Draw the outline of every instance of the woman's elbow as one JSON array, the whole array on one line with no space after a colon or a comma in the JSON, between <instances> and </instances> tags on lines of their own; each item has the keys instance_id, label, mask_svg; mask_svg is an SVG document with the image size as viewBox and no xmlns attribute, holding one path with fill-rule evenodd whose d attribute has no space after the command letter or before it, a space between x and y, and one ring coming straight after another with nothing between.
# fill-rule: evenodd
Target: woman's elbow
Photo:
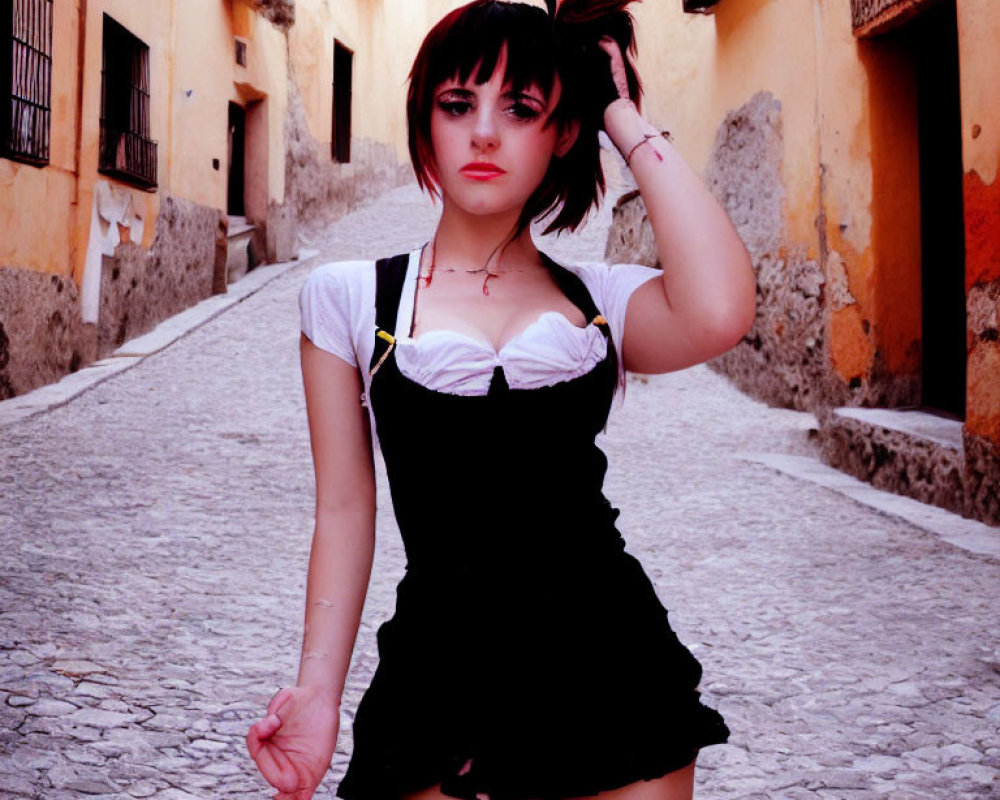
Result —
<instances>
[{"instance_id":1,"label":"woman's elbow","mask_svg":"<svg viewBox=\"0 0 1000 800\"><path fill-rule=\"evenodd\" d=\"M726 299L718 304L711 329L712 339L720 353L729 350L741 341L752 328L756 318L757 308L756 282L748 256L746 272L749 276L749 280L743 280Z\"/></svg>"}]
</instances>

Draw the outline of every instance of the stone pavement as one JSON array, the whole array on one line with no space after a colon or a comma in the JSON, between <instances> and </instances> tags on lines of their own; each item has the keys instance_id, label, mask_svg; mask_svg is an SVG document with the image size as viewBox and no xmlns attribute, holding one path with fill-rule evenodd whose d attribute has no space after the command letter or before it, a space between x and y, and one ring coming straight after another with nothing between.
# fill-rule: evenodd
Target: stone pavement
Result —
<instances>
[{"instance_id":1,"label":"stone pavement","mask_svg":"<svg viewBox=\"0 0 1000 800\"><path fill-rule=\"evenodd\" d=\"M243 735L276 688L295 679L311 522L312 474L297 357L297 292L314 262L296 267L178 342L60 407L4 429L0 435L0 527L4 549L0 583L0 797L9 798L153 797L162 800L271 797L245 752ZM705 701L721 709L734 732L730 744L707 749L699 760L698 797L809 800L1000 798L1000 560L955 547L921 528L746 459L747 452L812 456L808 415L764 407L733 390L723 378L702 367L654 378L633 377L603 444L611 460L607 494L623 510L619 528L656 583L676 629L703 662ZM433 210L409 186L338 222L309 244L329 259L382 256L420 244L433 230ZM387 506L379 512L377 557L344 708L344 729L333 768L317 797L331 797L351 747L349 722L375 664L374 629L390 613L403 552ZM552 249L563 257L599 257L606 213L577 242Z\"/></svg>"}]
</instances>

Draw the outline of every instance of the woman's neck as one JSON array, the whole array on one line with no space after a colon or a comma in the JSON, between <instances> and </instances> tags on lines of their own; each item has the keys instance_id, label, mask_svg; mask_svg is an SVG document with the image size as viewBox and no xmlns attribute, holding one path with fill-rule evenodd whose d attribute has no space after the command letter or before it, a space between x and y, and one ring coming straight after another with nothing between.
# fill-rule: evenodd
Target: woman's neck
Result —
<instances>
[{"instance_id":1,"label":"woman's neck","mask_svg":"<svg viewBox=\"0 0 1000 800\"><path fill-rule=\"evenodd\" d=\"M488 266L491 272L502 271L508 266L515 263L523 266L540 262L540 257L527 228L512 238L518 222L519 213L484 216L468 214L446 203L436 231L434 241L436 262L450 266L472 266L479 268Z\"/></svg>"}]
</instances>

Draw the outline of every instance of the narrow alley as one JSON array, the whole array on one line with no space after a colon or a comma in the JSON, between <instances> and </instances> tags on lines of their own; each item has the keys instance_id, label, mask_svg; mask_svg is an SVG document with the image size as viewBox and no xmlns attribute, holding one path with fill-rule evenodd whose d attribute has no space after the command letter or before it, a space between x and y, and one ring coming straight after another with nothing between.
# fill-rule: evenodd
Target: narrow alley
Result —
<instances>
[{"instance_id":1,"label":"narrow alley","mask_svg":"<svg viewBox=\"0 0 1000 800\"><path fill-rule=\"evenodd\" d=\"M312 525L312 470L298 362L298 292L310 269L323 261L389 255L421 244L433 230L433 209L410 185L339 221L309 245L322 254L285 273L242 302L153 356L69 402L0 431L0 523L4 544L0 604L0 797L54 800L89 797L177 800L271 797L245 750L243 735L277 688L294 681L298 660L306 565ZM704 702L722 710L732 730L731 743L706 750L699 759L697 796L714 800L862 800L968 800L1000 797L1000 559L963 550L916 526L749 460L747 454L813 455L808 414L771 408L748 398L705 366L665 376L633 376L603 443L611 463L606 494L622 511L619 529L656 584L676 630L704 664ZM350 720L376 662L374 630L390 613L404 560L387 499L380 508L374 573L349 683L335 762L316 797L331 797L351 751ZM601 258L607 218L600 218L577 240L546 248L562 258Z\"/></svg>"}]
</instances>

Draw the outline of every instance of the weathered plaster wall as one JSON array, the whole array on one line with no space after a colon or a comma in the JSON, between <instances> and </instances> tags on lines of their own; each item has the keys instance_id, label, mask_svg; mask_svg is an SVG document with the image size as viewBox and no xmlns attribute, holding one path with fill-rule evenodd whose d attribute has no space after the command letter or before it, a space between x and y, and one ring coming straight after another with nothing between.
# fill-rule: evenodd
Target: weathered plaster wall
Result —
<instances>
[{"instance_id":1,"label":"weathered plaster wall","mask_svg":"<svg viewBox=\"0 0 1000 800\"><path fill-rule=\"evenodd\" d=\"M821 241L817 226L820 210L817 125L818 83L814 11L809 5L788 0L749 0L739 3L720 3L712 16L684 15L679 4L644 4L635 8L639 34L639 66L647 85L646 114L660 126L672 130L674 145L695 168L704 165L703 176L726 208L751 252L757 273L759 313L753 329L739 346L712 364L732 377L744 390L777 405L806 408L843 399L847 394L846 382L836 380L831 371L824 311L824 276ZM608 258L653 263L653 241L639 200L630 200L618 209L609 242Z\"/></svg>"},{"instance_id":2,"label":"weathered plaster wall","mask_svg":"<svg viewBox=\"0 0 1000 800\"><path fill-rule=\"evenodd\" d=\"M676 5L639 6L640 60L648 88L647 113L674 133L674 144L691 164L706 163L704 173L748 244L757 268L761 313L750 337L716 364L749 392L776 404L807 408L823 405L905 405L919 400L920 296L919 196L916 173L915 98L912 67L894 48L856 42L851 31L851 0L817 0L812 4L783 0L720 3L711 17L684 15ZM641 213L627 204L620 210L609 246L609 256L647 260L653 244ZM775 104L770 116L762 112L764 96Z\"/></svg>"},{"instance_id":3,"label":"weathered plaster wall","mask_svg":"<svg viewBox=\"0 0 1000 800\"><path fill-rule=\"evenodd\" d=\"M816 223L820 236L820 255L832 290L827 322L831 367L848 390L841 402L853 405L899 406L919 403L920 313L920 219L918 159L916 77L911 55L897 42L883 39L857 42L853 37L847 0L824 0L817 6L816 31L818 56L824 68L818 71L820 188L820 213Z\"/></svg>"},{"instance_id":4,"label":"weathered plaster wall","mask_svg":"<svg viewBox=\"0 0 1000 800\"><path fill-rule=\"evenodd\" d=\"M805 409L827 402L835 387L830 380L823 310L824 271L804 246L789 245L784 238L786 192L782 175L784 147L781 103L768 92L759 92L745 105L729 114L716 134L714 152L705 173L706 183L726 209L751 255L757 277L758 311L753 327L740 343L711 364L729 376L745 391L773 404Z\"/></svg>"},{"instance_id":5,"label":"weathered plaster wall","mask_svg":"<svg viewBox=\"0 0 1000 800\"><path fill-rule=\"evenodd\" d=\"M290 82L288 113L285 127L286 149L287 203L303 227L310 228L341 216L378 193L412 179L412 170L409 164L397 161L395 148L389 144L368 139L352 139L352 161L343 164L330 160L329 147L316 141L310 133L304 107L294 82Z\"/></svg>"},{"instance_id":6,"label":"weathered plaster wall","mask_svg":"<svg viewBox=\"0 0 1000 800\"><path fill-rule=\"evenodd\" d=\"M278 28L286 31L295 24L296 16L296 5L295 0L249 0L250 6Z\"/></svg>"},{"instance_id":7,"label":"weathered plaster wall","mask_svg":"<svg viewBox=\"0 0 1000 800\"><path fill-rule=\"evenodd\" d=\"M964 209L966 225L967 345L967 413L964 430L967 484L970 504L979 516L1000 525L1000 320L1000 179L1000 105L996 101L996 87L1000 82L1000 7L990 0L959 0L958 9L964 176Z\"/></svg>"},{"instance_id":8,"label":"weathered plaster wall","mask_svg":"<svg viewBox=\"0 0 1000 800\"><path fill-rule=\"evenodd\" d=\"M173 194L200 204L226 210L229 166L228 118L230 101L247 110L247 200L255 203L255 223L265 224L269 203L284 201L283 123L286 105L288 47L286 31L258 14L241 0L206 5L199 0L175 0L175 31L171 65L170 138L174 145L167 150L168 180L163 187ZM234 34L247 41L246 66L236 64L234 52ZM213 169L213 159L219 159L219 169Z\"/></svg>"},{"instance_id":9,"label":"weathered plaster wall","mask_svg":"<svg viewBox=\"0 0 1000 800\"><path fill-rule=\"evenodd\" d=\"M333 4L320 0L299 0L296 8L297 22L289 32L289 58L301 96L310 135L329 153L332 136L333 111L332 102L334 39L353 52L352 136L357 139L376 141L394 146L396 160L404 162L408 160L405 106L408 74L420 43L427 32L445 13L463 4L466 0L408 0L391 3L371 3L364 0L346 0Z\"/></svg>"},{"instance_id":10,"label":"weathered plaster wall","mask_svg":"<svg viewBox=\"0 0 1000 800\"><path fill-rule=\"evenodd\" d=\"M966 430L968 434L988 440L1000 453L1000 340L996 318L1000 312L1000 192L997 167L1000 162L1000 108L997 104L995 90L1000 80L1000 56L996 44L1000 39L1000 6L980 0L967 0L959 4L960 66L962 98L964 181L964 207L966 223L966 257L968 373Z\"/></svg>"},{"instance_id":11,"label":"weathered plaster wall","mask_svg":"<svg viewBox=\"0 0 1000 800\"><path fill-rule=\"evenodd\" d=\"M100 317L98 327L98 351L101 356L108 354L126 341L153 328L157 323L211 295L220 253L216 245L218 232L225 229L224 215L216 209L203 207L183 199L166 196L163 200L152 247L147 250L135 244L127 243L118 246L113 257L105 257L102 273Z\"/></svg>"},{"instance_id":12,"label":"weathered plaster wall","mask_svg":"<svg viewBox=\"0 0 1000 800\"><path fill-rule=\"evenodd\" d=\"M96 353L96 333L94 325L87 325L82 322L79 305L79 294L75 283L68 277L34 270L14 267L0 267L0 401L54 381L94 360Z\"/></svg>"}]
</instances>

